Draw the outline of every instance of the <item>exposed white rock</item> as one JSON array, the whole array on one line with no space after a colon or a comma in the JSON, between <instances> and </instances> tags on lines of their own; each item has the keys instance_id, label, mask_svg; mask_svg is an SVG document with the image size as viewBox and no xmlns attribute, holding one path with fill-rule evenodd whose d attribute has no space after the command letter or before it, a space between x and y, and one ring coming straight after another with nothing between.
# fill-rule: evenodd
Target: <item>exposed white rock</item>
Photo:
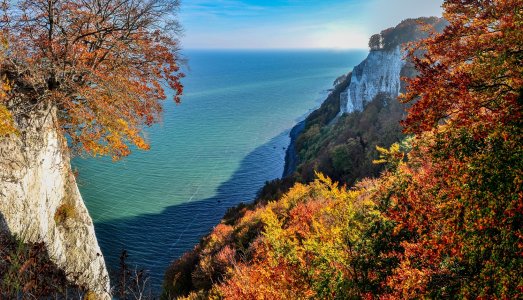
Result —
<instances>
[{"instance_id":1,"label":"exposed white rock","mask_svg":"<svg viewBox=\"0 0 523 300\"><path fill-rule=\"evenodd\" d=\"M65 141L54 125L56 124L56 109L43 109L28 115L22 113L17 115L16 122L20 132L16 135L0 138L0 226L28 242L45 242L50 256L68 275L69 279L87 287L101 299L110 299L109 290L110 289L108 272L96 238L92 220L89 215L80 194L70 166L70 161ZM55 222L55 213L61 207L69 207L69 214L63 219Z\"/></svg>"},{"instance_id":2,"label":"exposed white rock","mask_svg":"<svg viewBox=\"0 0 523 300\"><path fill-rule=\"evenodd\" d=\"M403 54L399 46L391 50L375 50L371 51L366 59L353 70L350 84L346 90L340 94L341 109L340 114L363 110L365 104L373 100L379 94L387 94L393 97L397 97L400 91L401 85L400 74L405 62L403 58Z\"/></svg>"}]
</instances>

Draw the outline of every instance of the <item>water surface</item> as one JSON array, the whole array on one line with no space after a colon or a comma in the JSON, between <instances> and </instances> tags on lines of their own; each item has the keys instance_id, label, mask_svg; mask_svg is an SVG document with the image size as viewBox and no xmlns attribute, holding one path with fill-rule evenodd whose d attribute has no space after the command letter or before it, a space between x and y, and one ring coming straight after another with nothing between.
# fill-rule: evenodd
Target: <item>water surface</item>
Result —
<instances>
[{"instance_id":1,"label":"water surface","mask_svg":"<svg viewBox=\"0 0 523 300\"><path fill-rule=\"evenodd\" d=\"M170 262L194 246L204 234L208 233L223 215L227 208L242 202L251 201L264 182L280 177L283 170L285 150L289 142L288 131L310 111L319 105L337 77L349 71L363 59L366 53L361 51L221 51L194 50L185 52L189 68L183 81L185 90L181 105L176 105L170 101L165 102L165 114L161 123L147 129L147 138L151 145L151 151L136 151L122 161L113 162L109 159L75 159L73 163L78 170L80 190L95 224L96 233L109 269L118 269L118 258L122 249L128 250L131 264L143 267L150 271L155 287L160 286L164 271Z\"/></svg>"}]
</instances>

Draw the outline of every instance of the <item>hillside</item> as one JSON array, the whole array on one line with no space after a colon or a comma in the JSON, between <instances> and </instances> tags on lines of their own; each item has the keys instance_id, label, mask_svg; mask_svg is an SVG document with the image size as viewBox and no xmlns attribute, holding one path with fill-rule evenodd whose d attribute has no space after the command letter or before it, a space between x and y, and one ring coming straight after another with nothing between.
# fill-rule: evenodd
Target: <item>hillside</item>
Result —
<instances>
[{"instance_id":1,"label":"hillside","mask_svg":"<svg viewBox=\"0 0 523 300\"><path fill-rule=\"evenodd\" d=\"M319 171L338 181L351 185L361 178L378 176L383 167L371 164L378 154L375 150L377 145L388 146L405 138L398 122L404 118L409 105L400 103L396 99L399 93L405 91L405 84L399 80L403 77L412 77L416 74L411 63L402 59L405 54L399 54L401 45L426 37L423 26L431 26L436 31L441 31L446 21L436 18L407 19L395 27L384 30L370 39L369 44L371 51L367 59L357 66L348 76L349 83L335 100L341 102L334 113L321 108L307 118L305 131L295 140L299 163L294 177L303 182L308 182L314 179L314 171ZM338 121L331 125L331 120L344 113ZM380 45L372 45L376 38L380 41Z\"/></svg>"},{"instance_id":2,"label":"hillside","mask_svg":"<svg viewBox=\"0 0 523 300\"><path fill-rule=\"evenodd\" d=\"M304 133L296 140L300 163L295 177L282 179L267 186L254 204L240 206L230 210L221 223L190 252L174 263L166 273L164 297L248 299L344 299L374 298L397 299L424 298L521 298L523 290L523 231L523 154L521 112L523 101L523 86L521 14L514 13L522 4L520 0L497 3L464 3L460 1L446 1L444 7L448 25L442 33L427 36L409 48L409 56L416 71L400 100L404 104L379 96L330 125L331 119L314 114L317 124L308 119ZM373 51L389 51L391 29L370 40ZM327 103L319 109L332 116ZM404 41L404 35L399 35L391 41ZM314 170L324 171L332 180ZM380 175L372 180L363 178L374 175ZM292 185L295 180L306 182Z\"/></svg>"},{"instance_id":3,"label":"hillside","mask_svg":"<svg viewBox=\"0 0 523 300\"><path fill-rule=\"evenodd\" d=\"M306 197L302 190L309 190L326 192L335 186L339 193L345 193L344 189L340 189L328 179L316 180L318 171L337 182L350 185L366 177L376 177L384 169L384 165L376 165L371 162L380 155L376 150L377 145L388 146L405 138L399 122L405 115L406 105L396 100L399 90L394 93L380 92L371 100L354 99L364 105L362 109L344 113L347 100L342 97L351 86L352 72L335 80L335 87L318 109L313 112L291 132L292 140L286 158L286 177L267 183L262 189L253 204L243 205L230 209L222 221L211 234L204 238L192 252L186 254L167 270L165 285L166 299L195 292L206 296L215 287L212 283L224 280L227 276L231 263L237 264L229 260L240 255L248 262L255 262L253 243L263 235L265 225L260 215L267 211L269 207L283 205L286 215L297 206L307 207L309 201L315 201L310 195ZM403 65L393 81L400 81L400 76L414 76L413 64L402 63L399 55L392 56L399 61L392 64L382 60L383 66L376 63L369 67L365 62L376 56L392 58L386 55L391 50L381 47L372 50L367 59L360 64L360 72L371 73L389 73L389 65ZM441 24L442 20L435 18L421 18L416 20L406 20L397 26L382 32L389 39L397 41L392 32L402 36L403 42L415 40L422 36L420 23ZM397 50L400 44L394 45L388 41L387 46ZM333 196L328 200L324 200L322 206L334 200ZM284 204L292 198L299 203ZM405 32L409 32L411 39L406 38ZM235 253L232 257L223 257Z\"/></svg>"},{"instance_id":4,"label":"hillside","mask_svg":"<svg viewBox=\"0 0 523 300\"><path fill-rule=\"evenodd\" d=\"M290 148L294 151L287 154L287 160L293 164L286 164L285 177L266 184L261 191L257 201L266 201L279 198L296 182L306 183L315 180L315 172L320 172L339 182L350 186L362 178L379 176L384 166L371 163L380 156L376 149L378 145L387 147L402 140L405 136L399 123L405 116L409 105L397 101L398 92L405 92L405 83L399 80L403 77L413 77L416 73L412 64L401 55L397 55L401 45L426 37L424 25L430 25L433 31L441 31L446 23L443 19L422 17L417 19L408 19L393 27L374 35L369 42L370 52L366 60L356 67L358 75L350 72L336 80L336 86L319 108L311 113L302 124L298 124L293 130L300 129L298 135L293 136ZM373 96L366 93L354 94L349 105L348 96L350 90L360 90L363 85L367 86L375 85ZM399 89L390 87L396 82L400 82ZM348 111L347 106L359 108ZM371 78L375 78L370 82L365 82ZM378 45L373 44L377 39Z\"/></svg>"}]
</instances>

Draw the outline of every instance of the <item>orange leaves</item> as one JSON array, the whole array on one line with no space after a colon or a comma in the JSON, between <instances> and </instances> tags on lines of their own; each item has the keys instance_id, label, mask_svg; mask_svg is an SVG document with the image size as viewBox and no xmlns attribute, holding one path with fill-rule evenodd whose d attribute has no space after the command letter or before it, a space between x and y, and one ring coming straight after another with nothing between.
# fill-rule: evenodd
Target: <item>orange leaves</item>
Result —
<instances>
[{"instance_id":1,"label":"orange leaves","mask_svg":"<svg viewBox=\"0 0 523 300\"><path fill-rule=\"evenodd\" d=\"M422 298L521 298L523 282L523 184L523 137L521 116L522 68L522 0L496 1L470 1L448 0L444 4L449 25L442 34L429 37L412 50L426 55L413 58L420 74L412 80L403 101L416 101L404 125L415 136L388 149L377 148L381 155L379 162L393 164L379 179L362 181L352 190L341 188L320 173L313 183L296 185L282 198L247 213L233 224L219 227L204 241L200 265L218 267L227 262L227 271L221 271L221 283L209 289L224 297L233 299L334 298L374 298L397 299ZM383 46L381 39L372 43L375 48ZM394 36L385 31L384 35L394 40Z\"/></svg>"},{"instance_id":2,"label":"orange leaves","mask_svg":"<svg viewBox=\"0 0 523 300\"><path fill-rule=\"evenodd\" d=\"M273 268L267 268L267 266L263 261L258 261L248 266L243 264L237 266L234 270L233 277L229 280L219 285L218 289L223 298L228 299L308 299L313 297L315 293L310 288L308 284L300 276L296 276L295 271L287 266L283 263L275 265Z\"/></svg>"},{"instance_id":3,"label":"orange leaves","mask_svg":"<svg viewBox=\"0 0 523 300\"><path fill-rule=\"evenodd\" d=\"M12 114L5 105L8 95L11 90L11 86L8 80L4 77L0 77L0 138L6 135L17 132L14 122ZM0 63L2 58L1 57L1 51L0 54Z\"/></svg>"},{"instance_id":4,"label":"orange leaves","mask_svg":"<svg viewBox=\"0 0 523 300\"><path fill-rule=\"evenodd\" d=\"M433 36L419 43L410 52L424 50L424 56L412 58L420 74L409 82L408 92L403 97L403 101L415 101L404 124L406 131L417 134L406 164L400 166L396 172L385 177L387 186L376 194L386 206L385 215L396 223L393 235L403 240L399 243L403 251L387 251L398 259L399 263L387 280L392 297L437 296L459 295L471 298L488 295L498 298L510 298L519 296L515 288L523 283L521 274L509 279L505 274L517 272L523 267L517 246L521 243L521 213L514 213L513 208L521 206L520 192L522 188L520 177L523 155L521 135L521 89L522 68L521 59L522 39L513 39L509 33L521 32L522 17L521 13L522 1L445 1L446 17L450 24L442 34Z\"/></svg>"},{"instance_id":5,"label":"orange leaves","mask_svg":"<svg viewBox=\"0 0 523 300\"><path fill-rule=\"evenodd\" d=\"M357 198L362 195L362 191L346 191L319 173L319 179L308 185L298 184L277 202L272 202L257 211L261 211L261 219L264 224L263 238L257 240L256 247L252 247L254 259L235 266L231 271L229 279L219 286L222 295L230 299L267 297L273 299L291 298L296 299L348 297L358 295L356 291L347 290L341 287L348 282L356 280L358 274L355 274L351 265L358 255L355 245L361 241L363 232L368 223L363 220L370 214L368 203Z\"/></svg>"},{"instance_id":6,"label":"orange leaves","mask_svg":"<svg viewBox=\"0 0 523 300\"><path fill-rule=\"evenodd\" d=\"M0 102L0 138L6 135L17 132L12 116L11 112L2 104Z\"/></svg>"},{"instance_id":7,"label":"orange leaves","mask_svg":"<svg viewBox=\"0 0 523 300\"><path fill-rule=\"evenodd\" d=\"M111 155L117 159L130 153L130 144L142 149L149 149L142 134L143 126L149 126L159 120L162 107L160 101L166 98L164 85L173 90L173 100L179 102L183 87L180 80L184 75L179 72L177 33L174 23L176 0L158 1L153 6L144 1L110 0L106 2L66 0L54 1L50 4L45 0L29 1L23 0L2 8L6 20L0 20L0 26L5 34L1 41L8 42L11 51L1 52L7 59L0 62L2 76L7 76L15 88L10 98L16 100L22 91L35 91L23 96L33 101L50 103L58 107L61 127L69 136L74 150L95 155ZM20 106L28 105L27 99L18 99L16 104ZM122 120L127 124L122 124L118 119Z\"/></svg>"},{"instance_id":8,"label":"orange leaves","mask_svg":"<svg viewBox=\"0 0 523 300\"><path fill-rule=\"evenodd\" d=\"M307 185L297 184L283 198L251 210L244 211L243 216L236 220L233 225L219 224L202 242L193 254L198 256L198 261L190 275L177 275L191 278L194 290L210 297L218 296L227 299L328 299L357 297L361 293L354 287L364 274L356 266L358 261L365 251L361 245L369 241L363 234L377 217L375 207L367 198L374 187L375 182L367 180L356 190L345 190L320 173L318 179ZM172 268L179 268L183 265L183 260L175 264ZM176 273L176 269L167 273Z\"/></svg>"},{"instance_id":9,"label":"orange leaves","mask_svg":"<svg viewBox=\"0 0 523 300\"><path fill-rule=\"evenodd\" d=\"M410 53L420 74L417 78L409 81L409 91L402 97L405 102L417 100L404 123L406 131L416 133L433 129L444 119L455 127L466 127L474 123L488 124L482 120L492 114L504 122L520 117L521 105L515 101L522 83L523 67L517 62L521 60L522 39L514 36L521 37L522 19L520 8L523 4L521 0L508 1L477 2L445 1L445 18L451 23L442 34L435 35L414 45ZM424 53L420 59L414 56L420 53Z\"/></svg>"},{"instance_id":10,"label":"orange leaves","mask_svg":"<svg viewBox=\"0 0 523 300\"><path fill-rule=\"evenodd\" d=\"M8 96L12 89L12 86L8 78L0 74L0 138L6 135L16 132L14 121L11 113L5 105L7 101ZM8 47L7 42L2 32L0 32L0 66L1 66L5 57L5 52Z\"/></svg>"}]
</instances>

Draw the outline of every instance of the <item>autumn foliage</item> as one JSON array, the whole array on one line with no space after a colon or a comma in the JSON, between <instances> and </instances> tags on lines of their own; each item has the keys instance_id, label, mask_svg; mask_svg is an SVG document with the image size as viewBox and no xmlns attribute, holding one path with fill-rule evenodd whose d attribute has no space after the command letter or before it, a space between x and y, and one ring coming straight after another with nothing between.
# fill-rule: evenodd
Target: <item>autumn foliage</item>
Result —
<instances>
[{"instance_id":1,"label":"autumn foliage","mask_svg":"<svg viewBox=\"0 0 523 300\"><path fill-rule=\"evenodd\" d=\"M451 123L449 127L453 129L474 126L473 130L488 130L493 126L501 125L521 118L521 103L517 101L523 84L522 71L523 17L522 0L490 1L445 1L444 6L445 11L444 16L449 22L443 33L432 37L414 45L409 51L420 74L415 79L409 80L409 91L402 97L405 102L418 100L410 111L404 125L407 132L418 133L436 128L438 124ZM421 57L414 54L421 51ZM497 121L504 122L497 125Z\"/></svg>"},{"instance_id":2,"label":"autumn foliage","mask_svg":"<svg viewBox=\"0 0 523 300\"><path fill-rule=\"evenodd\" d=\"M4 136L16 132L16 130L12 116L12 113L8 109L5 104L7 100L8 94L11 90L10 84L8 80L5 76L0 76L0 136ZM7 46L7 42L2 33L0 31L0 62L4 60L6 55L5 53Z\"/></svg>"},{"instance_id":3,"label":"autumn foliage","mask_svg":"<svg viewBox=\"0 0 523 300\"><path fill-rule=\"evenodd\" d=\"M75 284L67 279L67 274L56 265L49 256L44 243L25 243L21 241L20 237L15 237L3 231L0 231L0 296L3 299L25 299L29 298L38 299L91 299L86 289Z\"/></svg>"},{"instance_id":4,"label":"autumn foliage","mask_svg":"<svg viewBox=\"0 0 523 300\"><path fill-rule=\"evenodd\" d=\"M0 8L0 78L11 85L9 91L0 98L0 111L2 124L10 121L3 106L18 114L24 114L31 110L55 106L58 110L59 126L68 137L73 149L96 155L112 155L115 159L130 153L129 145L133 144L142 149L149 148L142 135L143 126L150 125L159 119L162 108L159 101L167 98L166 87L173 90L173 99L178 101L182 90L178 60L178 44L176 38L179 28L175 20L178 0L89 0L85 1L71 0L21 0L17 1L2 1Z\"/></svg>"},{"instance_id":5,"label":"autumn foliage","mask_svg":"<svg viewBox=\"0 0 523 300\"><path fill-rule=\"evenodd\" d=\"M408 163L401 164L395 173L385 177L392 185L384 190L387 204L385 215L396 222L396 231L406 231L408 237L401 241L403 253L394 253L401 262L388 281L389 286L398 286L392 294L396 297L411 297L415 295L482 297L511 298L521 294L523 286L522 270L523 262L523 220L522 161L523 157L521 117L522 108L523 40L522 35L523 1L444 1L445 16L450 24L443 32L413 46L411 53L420 75L409 82L409 91L403 96L403 101L416 101L403 124L406 132L417 133L412 150L408 155ZM424 54L420 57L415 56L415 52Z\"/></svg>"},{"instance_id":6,"label":"autumn foliage","mask_svg":"<svg viewBox=\"0 0 523 300\"><path fill-rule=\"evenodd\" d=\"M411 46L410 54L419 75L409 81L408 89L400 101L413 103L402 125L410 136L388 148L378 146L376 163L385 164L387 169L376 179L362 179L352 188L341 187L321 174L310 184L297 184L279 200L237 209L234 220L226 219L189 254L172 266L166 278L166 296L201 297L235 299L411 299L415 298L518 299L523 297L523 140L522 119L523 1L469 1L447 0L443 4L448 25L442 33L434 34ZM185 277L185 290L176 282Z\"/></svg>"},{"instance_id":7,"label":"autumn foliage","mask_svg":"<svg viewBox=\"0 0 523 300\"><path fill-rule=\"evenodd\" d=\"M168 274L167 279L168 285L175 288L167 288L166 295L174 296L194 290L207 291L212 295L233 299L254 299L261 295L267 299L342 298L356 297L360 294L358 287L367 281L368 274L352 266L366 259L362 247L368 241L364 234L372 225L374 220L381 218L367 192L373 185L372 181L363 182L354 190L348 190L318 173L319 178L309 185L297 184L283 198L252 210L243 210L243 215L231 225L224 223L218 225L211 234L202 241L193 254L186 255ZM181 284L181 280L186 273L192 274ZM183 261L192 262L192 267L183 266ZM198 293L194 292L191 297L196 297Z\"/></svg>"}]
</instances>

